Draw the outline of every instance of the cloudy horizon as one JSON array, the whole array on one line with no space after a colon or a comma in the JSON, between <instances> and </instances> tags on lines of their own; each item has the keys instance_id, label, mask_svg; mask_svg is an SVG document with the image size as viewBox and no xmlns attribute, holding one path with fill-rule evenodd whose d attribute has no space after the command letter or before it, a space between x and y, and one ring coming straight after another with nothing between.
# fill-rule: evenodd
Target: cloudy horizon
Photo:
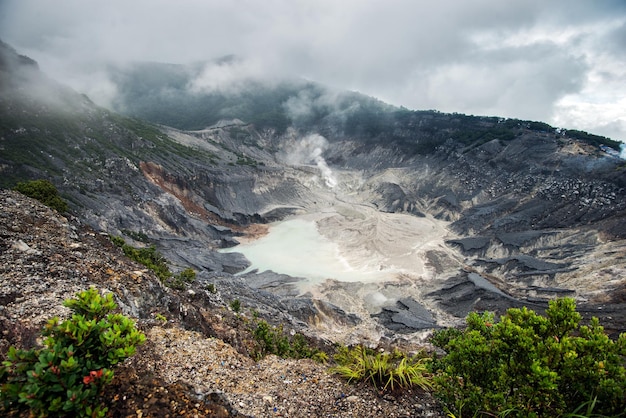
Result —
<instances>
[{"instance_id":1,"label":"cloudy horizon","mask_svg":"<svg viewBox=\"0 0 626 418\"><path fill-rule=\"evenodd\" d=\"M201 82L214 87L240 77L300 76L332 87L362 92L391 104L417 110L435 109L440 111L544 121L558 127L584 130L626 142L626 2L619 0L588 1L578 0L520 0L516 1L478 0L473 2L408 0L371 1L353 0L285 1L144 0L99 2L84 0L0 0L0 39L39 62L44 72L103 103L112 92L103 64L142 61L181 63L201 62L232 54L241 58L235 65L206 69Z\"/></svg>"}]
</instances>

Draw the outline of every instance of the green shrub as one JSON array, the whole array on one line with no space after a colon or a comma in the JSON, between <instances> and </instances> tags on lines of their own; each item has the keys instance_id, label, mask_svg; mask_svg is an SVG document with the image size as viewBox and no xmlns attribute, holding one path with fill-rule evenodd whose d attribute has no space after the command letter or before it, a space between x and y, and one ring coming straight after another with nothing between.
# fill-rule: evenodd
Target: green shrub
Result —
<instances>
[{"instance_id":1,"label":"green shrub","mask_svg":"<svg viewBox=\"0 0 626 418\"><path fill-rule=\"evenodd\" d=\"M124 239L118 236L110 236L112 243L122 249L125 255L133 260L138 262L153 271L162 282L166 286L180 290L183 290L187 284L194 282L196 278L196 273L192 268L187 268L175 276L170 270L165 259L156 249L154 245L148 247L138 248L132 246L126 243Z\"/></svg>"},{"instance_id":2,"label":"green shrub","mask_svg":"<svg viewBox=\"0 0 626 418\"><path fill-rule=\"evenodd\" d=\"M311 346L303 335L298 333L294 334L291 338L284 333L282 325L276 326L272 326L264 320L254 320L254 327L252 331L256 344L254 355L256 359L261 359L267 355L272 354L285 358L294 358L298 359L305 358L311 358L320 362L326 362L328 356L316 348Z\"/></svg>"},{"instance_id":3,"label":"green shrub","mask_svg":"<svg viewBox=\"0 0 626 418\"><path fill-rule=\"evenodd\" d=\"M137 330L133 321L123 315L110 313L116 306L110 293L103 297L94 288L78 293L75 299L66 300L63 304L73 311L72 317L62 322L57 318L50 319L42 333L45 338L44 347L21 351L11 346L7 355L7 359L0 368L0 391L1 407L4 412L28 408L34 416L63 416L104 417L107 409L102 403L100 396L105 385L111 382L113 375L112 367L135 353L136 346L145 341L145 336Z\"/></svg>"},{"instance_id":4,"label":"green shrub","mask_svg":"<svg viewBox=\"0 0 626 418\"><path fill-rule=\"evenodd\" d=\"M340 346L334 358L337 364L331 371L351 381L365 381L373 384L375 388L383 390L401 388L405 389L416 386L426 390L431 387L426 358L418 354L411 357L397 350L392 353L384 352L377 352L360 345L353 348Z\"/></svg>"},{"instance_id":5,"label":"green shrub","mask_svg":"<svg viewBox=\"0 0 626 418\"><path fill-rule=\"evenodd\" d=\"M567 298L551 301L545 317L525 308L508 310L498 323L494 323L494 315L471 313L467 318L467 328L461 332L447 332L435 336L432 341L448 353L440 359L433 359L433 369L438 372L436 379L436 393L456 416L484 416L505 415L511 417L555 417L570 413L593 404L593 414L613 416L623 413L626 407L626 372L624 367L626 352L626 334L622 334L617 341L610 340L595 317L587 326L580 326L581 315L577 314L574 299Z\"/></svg>"},{"instance_id":6,"label":"green shrub","mask_svg":"<svg viewBox=\"0 0 626 418\"><path fill-rule=\"evenodd\" d=\"M138 242L149 243L149 239L147 235L144 233L140 231L132 231L127 229L123 229L121 232L127 236Z\"/></svg>"},{"instance_id":7,"label":"green shrub","mask_svg":"<svg viewBox=\"0 0 626 418\"><path fill-rule=\"evenodd\" d=\"M123 244L122 249L125 255L152 270L163 282L172 276L172 274L167 265L166 260L156 249L154 245L148 247L138 248L133 247L127 244Z\"/></svg>"},{"instance_id":8,"label":"green shrub","mask_svg":"<svg viewBox=\"0 0 626 418\"><path fill-rule=\"evenodd\" d=\"M109 235L109 237L114 245L121 248L125 243L125 241L122 237L118 236Z\"/></svg>"},{"instance_id":9,"label":"green shrub","mask_svg":"<svg viewBox=\"0 0 626 418\"><path fill-rule=\"evenodd\" d=\"M186 268L178 275L182 281L187 282L185 283L190 283L194 282L196 278L196 274L194 270L190 268Z\"/></svg>"},{"instance_id":10,"label":"green shrub","mask_svg":"<svg viewBox=\"0 0 626 418\"><path fill-rule=\"evenodd\" d=\"M230 307L235 313L239 313L241 310L241 302L238 300L240 299L235 299L230 302Z\"/></svg>"},{"instance_id":11,"label":"green shrub","mask_svg":"<svg viewBox=\"0 0 626 418\"><path fill-rule=\"evenodd\" d=\"M14 190L39 201L45 205L61 213L68 211L68 204L59 196L56 188L50 181L41 179L39 180L35 180L24 182L19 182L14 188Z\"/></svg>"},{"instance_id":12,"label":"green shrub","mask_svg":"<svg viewBox=\"0 0 626 418\"><path fill-rule=\"evenodd\" d=\"M196 273L192 268L187 268L176 275L170 277L164 280L164 284L169 287L171 287L180 290L184 290L187 284L193 283L196 278Z\"/></svg>"},{"instance_id":13,"label":"green shrub","mask_svg":"<svg viewBox=\"0 0 626 418\"><path fill-rule=\"evenodd\" d=\"M156 249L153 245L148 247L138 248L132 246L126 243L123 238L116 236L109 236L114 245L120 247L126 256L150 269L156 274L158 278L165 281L173 276L167 265L166 260Z\"/></svg>"}]
</instances>

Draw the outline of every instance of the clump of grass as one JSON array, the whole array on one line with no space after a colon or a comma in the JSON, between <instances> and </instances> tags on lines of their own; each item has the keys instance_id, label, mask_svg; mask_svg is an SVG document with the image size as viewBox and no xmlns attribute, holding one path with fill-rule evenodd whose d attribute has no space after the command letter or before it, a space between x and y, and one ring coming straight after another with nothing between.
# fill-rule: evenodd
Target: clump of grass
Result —
<instances>
[{"instance_id":1,"label":"clump of grass","mask_svg":"<svg viewBox=\"0 0 626 418\"><path fill-rule=\"evenodd\" d=\"M427 367L427 358L418 354L410 356L396 349L393 353L385 352L377 352L360 345L352 348L340 346L334 358L338 365L330 370L351 382L357 382L364 381L373 384L375 388L384 390L405 389L416 387L427 389L432 387Z\"/></svg>"}]
</instances>

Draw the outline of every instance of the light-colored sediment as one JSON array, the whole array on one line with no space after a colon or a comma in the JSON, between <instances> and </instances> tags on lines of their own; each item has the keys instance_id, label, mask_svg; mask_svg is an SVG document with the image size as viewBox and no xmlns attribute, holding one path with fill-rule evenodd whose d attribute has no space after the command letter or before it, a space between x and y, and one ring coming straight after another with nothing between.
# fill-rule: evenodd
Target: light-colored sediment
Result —
<instances>
[{"instance_id":1,"label":"light-colored sediment","mask_svg":"<svg viewBox=\"0 0 626 418\"><path fill-rule=\"evenodd\" d=\"M422 217L406 214L380 212L367 204L334 200L335 205L319 206L309 212L269 225L268 234L255 239L249 235L239 246L226 250L243 253L253 263L249 269L268 270L309 279L300 283L301 293L309 292L314 298L327 301L350 313L356 313L363 321L357 329L331 324L318 323L318 331L330 337L348 342L352 339L367 338L377 340L384 332L379 323L369 315L379 313L384 306L394 306L397 300L408 297L420 302L432 310L439 323L451 323L455 319L446 317L421 296L439 288L443 280L450 277L444 274L446 270L458 269L463 259L444 242L453 236L447 227L448 223L428 216ZM432 253L438 253L445 263L433 262Z\"/></svg>"}]
</instances>

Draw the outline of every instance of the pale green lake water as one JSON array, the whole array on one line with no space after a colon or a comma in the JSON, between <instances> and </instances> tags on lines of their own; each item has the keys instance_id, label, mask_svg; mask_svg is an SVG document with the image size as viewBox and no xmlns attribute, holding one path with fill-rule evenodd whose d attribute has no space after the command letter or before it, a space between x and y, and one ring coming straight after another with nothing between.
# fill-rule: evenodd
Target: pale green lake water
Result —
<instances>
[{"instance_id":1,"label":"pale green lake water","mask_svg":"<svg viewBox=\"0 0 626 418\"><path fill-rule=\"evenodd\" d=\"M268 270L292 276L308 278L313 284L330 278L342 281L357 281L372 280L383 276L382 272L376 271L359 270L352 268L346 260L341 255L338 245L320 234L314 221L303 219L291 219L271 225L270 229L268 234L251 242L220 251L227 252L238 252L244 254L252 265L243 273L256 269L261 272Z\"/></svg>"}]
</instances>

